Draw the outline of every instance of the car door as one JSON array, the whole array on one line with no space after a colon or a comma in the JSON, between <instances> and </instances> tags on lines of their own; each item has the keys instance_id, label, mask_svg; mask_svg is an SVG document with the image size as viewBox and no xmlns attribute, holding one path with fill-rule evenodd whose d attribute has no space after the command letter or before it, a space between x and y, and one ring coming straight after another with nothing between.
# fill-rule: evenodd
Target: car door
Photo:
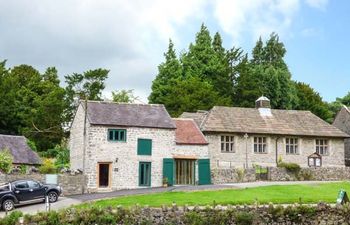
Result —
<instances>
[{"instance_id":1,"label":"car door","mask_svg":"<svg viewBox=\"0 0 350 225\"><path fill-rule=\"evenodd\" d=\"M16 181L18 182L14 182L14 193L16 197L19 201L25 201L30 200L30 194L29 187L27 181Z\"/></svg>"},{"instance_id":2,"label":"car door","mask_svg":"<svg viewBox=\"0 0 350 225\"><path fill-rule=\"evenodd\" d=\"M45 196L45 191L46 193L45 187L44 187L37 182L32 180L28 180L27 182L29 187L30 199L31 200L39 199L43 199Z\"/></svg>"}]
</instances>

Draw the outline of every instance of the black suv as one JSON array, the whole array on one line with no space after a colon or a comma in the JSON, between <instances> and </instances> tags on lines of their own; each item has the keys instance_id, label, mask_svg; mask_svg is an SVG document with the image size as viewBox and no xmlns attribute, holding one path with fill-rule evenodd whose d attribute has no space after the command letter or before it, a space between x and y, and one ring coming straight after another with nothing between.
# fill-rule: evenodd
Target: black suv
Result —
<instances>
[{"instance_id":1,"label":"black suv","mask_svg":"<svg viewBox=\"0 0 350 225\"><path fill-rule=\"evenodd\" d=\"M47 196L50 203L57 201L59 196L61 195L62 191L61 187L57 185L46 184L42 184L39 182L32 180L17 180L0 186L0 203L3 210L7 211L11 211L17 205L28 204L41 201L41 202L45 202L46 195Z\"/></svg>"}]
</instances>

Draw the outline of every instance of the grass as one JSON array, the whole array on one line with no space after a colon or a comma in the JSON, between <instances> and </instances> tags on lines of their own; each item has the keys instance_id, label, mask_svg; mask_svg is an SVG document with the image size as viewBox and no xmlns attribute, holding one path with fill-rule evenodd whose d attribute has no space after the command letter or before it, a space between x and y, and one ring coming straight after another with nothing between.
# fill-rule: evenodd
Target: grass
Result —
<instances>
[{"instance_id":1,"label":"grass","mask_svg":"<svg viewBox=\"0 0 350 225\"><path fill-rule=\"evenodd\" d=\"M281 204L304 203L317 203L321 201L328 203L335 203L339 190L342 189L350 191L350 182L338 182L334 183L329 183L306 185L279 185L241 189L231 189L211 191L179 192L168 192L152 194L142 195L127 196L110 199L101 200L91 203L85 203L77 207L87 207L91 205L104 207L121 205L127 207L138 204L142 206L147 205L153 207L159 207L163 205L170 205L175 202L178 205L211 205L215 202L217 204L226 205L230 204L234 205L241 204L254 204L257 200L260 204L275 203Z\"/></svg>"}]
</instances>

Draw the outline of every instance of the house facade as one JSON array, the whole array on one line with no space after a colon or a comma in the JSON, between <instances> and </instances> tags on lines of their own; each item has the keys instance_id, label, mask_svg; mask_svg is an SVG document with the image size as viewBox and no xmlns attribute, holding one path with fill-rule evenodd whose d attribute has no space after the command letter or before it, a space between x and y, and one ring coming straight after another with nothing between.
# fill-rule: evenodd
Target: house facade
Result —
<instances>
[{"instance_id":1,"label":"house facade","mask_svg":"<svg viewBox=\"0 0 350 225\"><path fill-rule=\"evenodd\" d=\"M203 143L182 143L178 145L176 138L176 122L169 115L163 105L131 104L122 104L107 102L99 102L89 101L80 103L71 126L69 145L70 149L71 169L80 170L87 176L87 191L91 192L108 190L137 188L142 187L159 187L166 183L171 185L176 184L193 184L198 183L199 171L204 171L206 167L200 165L202 157L207 157L208 153L201 153L208 150L202 148ZM185 147L189 144L199 145L195 149ZM210 170L206 170L205 174L210 174Z\"/></svg>"},{"instance_id":2,"label":"house facade","mask_svg":"<svg viewBox=\"0 0 350 225\"><path fill-rule=\"evenodd\" d=\"M215 106L209 112L185 113L180 117L185 117L194 119L200 127L208 142L209 157L211 162L211 168L220 168L239 167L243 168L252 167L255 165L266 166L276 166L278 161L296 163L303 167L308 167L308 157L315 152L322 156L321 166L326 167L344 167L344 139L349 136L337 128L327 123L308 111L286 110L279 110L271 109L269 99L262 97L256 101L256 108L223 107Z\"/></svg>"},{"instance_id":3,"label":"house facade","mask_svg":"<svg viewBox=\"0 0 350 225\"><path fill-rule=\"evenodd\" d=\"M347 106L343 105L341 109L337 114L334 120L333 125L341 130L346 133L350 135L350 110ZM350 138L346 138L345 141L345 162L346 166L350 166Z\"/></svg>"}]
</instances>

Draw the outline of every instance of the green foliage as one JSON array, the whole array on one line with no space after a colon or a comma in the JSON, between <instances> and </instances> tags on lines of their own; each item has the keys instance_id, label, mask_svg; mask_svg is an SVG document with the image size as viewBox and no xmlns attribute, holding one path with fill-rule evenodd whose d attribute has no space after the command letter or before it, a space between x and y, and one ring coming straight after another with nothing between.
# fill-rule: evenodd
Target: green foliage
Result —
<instances>
[{"instance_id":1,"label":"green foliage","mask_svg":"<svg viewBox=\"0 0 350 225\"><path fill-rule=\"evenodd\" d=\"M245 174L245 169L240 168L236 170L237 177L237 181L239 182L243 182Z\"/></svg>"},{"instance_id":2,"label":"green foliage","mask_svg":"<svg viewBox=\"0 0 350 225\"><path fill-rule=\"evenodd\" d=\"M332 122L336 115L340 110L342 106L342 105L349 106L350 106L350 92L348 92L348 94L343 97L339 98L336 98L336 101L333 102L328 104L328 106L331 112L331 117L330 115L331 120L328 119L329 122Z\"/></svg>"},{"instance_id":3,"label":"green foliage","mask_svg":"<svg viewBox=\"0 0 350 225\"><path fill-rule=\"evenodd\" d=\"M9 173L11 170L13 166L13 157L9 150L5 148L5 149L0 150L0 168L1 172L5 173Z\"/></svg>"},{"instance_id":4,"label":"green foliage","mask_svg":"<svg viewBox=\"0 0 350 225\"><path fill-rule=\"evenodd\" d=\"M136 101L134 100L138 100L138 97L134 95L133 90L121 90L117 91L112 91L112 96L113 102L124 103L132 103Z\"/></svg>"},{"instance_id":5,"label":"green foliage","mask_svg":"<svg viewBox=\"0 0 350 225\"><path fill-rule=\"evenodd\" d=\"M20 211L14 211L12 212L7 216L2 219L0 219L0 225L15 225L19 224L19 218L22 217L23 217L23 213Z\"/></svg>"},{"instance_id":6,"label":"green foliage","mask_svg":"<svg viewBox=\"0 0 350 225\"><path fill-rule=\"evenodd\" d=\"M291 163L281 162L280 164L279 162L277 166L283 168L285 168L287 171L288 172L292 173L296 175L298 175L301 169L300 165L295 163Z\"/></svg>"},{"instance_id":7,"label":"green foliage","mask_svg":"<svg viewBox=\"0 0 350 225\"><path fill-rule=\"evenodd\" d=\"M40 74L35 68L27 65L16 66L11 69L6 69L4 62L0 64L0 97L3 101L0 101L0 133L25 135L28 138L36 143L37 151L43 151L59 143L64 134L61 124L63 123L62 113L65 106L64 98L65 90L59 86L59 82L56 68L48 68L44 74Z\"/></svg>"},{"instance_id":8,"label":"green foliage","mask_svg":"<svg viewBox=\"0 0 350 225\"><path fill-rule=\"evenodd\" d=\"M235 220L237 225L249 225L253 224L255 216L253 213L247 212L237 212L235 215Z\"/></svg>"},{"instance_id":9,"label":"green foliage","mask_svg":"<svg viewBox=\"0 0 350 225\"><path fill-rule=\"evenodd\" d=\"M57 172L57 169L52 159L48 158L44 158L42 164L39 168L40 173L45 174L53 174Z\"/></svg>"},{"instance_id":10,"label":"green foliage","mask_svg":"<svg viewBox=\"0 0 350 225\"><path fill-rule=\"evenodd\" d=\"M26 174L28 167L27 165L20 165L19 167L21 175L22 174Z\"/></svg>"},{"instance_id":11,"label":"green foliage","mask_svg":"<svg viewBox=\"0 0 350 225\"><path fill-rule=\"evenodd\" d=\"M296 88L298 99L298 103L295 109L300 110L308 110L310 111L321 118L329 122L331 122L333 117L332 112L331 112L327 103L323 101L321 96L314 89L310 87L310 85L300 82L295 82L295 84L294 84Z\"/></svg>"},{"instance_id":12,"label":"green foliage","mask_svg":"<svg viewBox=\"0 0 350 225\"><path fill-rule=\"evenodd\" d=\"M272 33L269 40L268 39L264 45L260 37L253 50L253 57L237 79L236 94L236 104L243 107L254 107L255 101L259 96L263 95L267 97L271 100L271 107L279 109L291 109L297 105L297 97L295 88L291 79L291 75L285 62L284 61L286 50L283 43L279 41L278 34Z\"/></svg>"},{"instance_id":13,"label":"green foliage","mask_svg":"<svg viewBox=\"0 0 350 225\"><path fill-rule=\"evenodd\" d=\"M109 70L99 68L99 69L85 71L83 74L78 73L74 73L70 75L65 75L65 81L67 85L65 89L66 94L65 95L65 99L66 107L64 113L64 118L66 123L71 123L72 119L77 106L76 101L75 103L75 98L93 100L102 100L101 98L102 92L105 87L105 81L108 77Z\"/></svg>"},{"instance_id":14,"label":"green foliage","mask_svg":"<svg viewBox=\"0 0 350 225\"><path fill-rule=\"evenodd\" d=\"M49 158L55 158L55 166L57 169L68 168L69 166L70 155L69 150L66 143L63 141L60 145L56 145L53 149L49 149L49 150L40 154L42 156L40 157Z\"/></svg>"}]
</instances>

